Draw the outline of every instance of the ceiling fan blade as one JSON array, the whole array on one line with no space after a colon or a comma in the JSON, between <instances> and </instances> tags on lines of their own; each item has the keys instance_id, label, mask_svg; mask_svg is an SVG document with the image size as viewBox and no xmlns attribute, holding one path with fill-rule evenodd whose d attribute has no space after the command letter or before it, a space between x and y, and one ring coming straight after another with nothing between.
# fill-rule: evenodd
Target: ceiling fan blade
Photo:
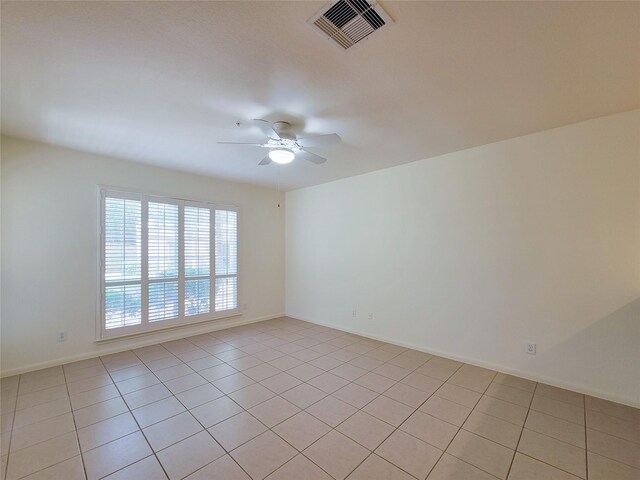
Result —
<instances>
[{"instance_id":1,"label":"ceiling fan blade","mask_svg":"<svg viewBox=\"0 0 640 480\"><path fill-rule=\"evenodd\" d=\"M234 142L217 142L217 144L232 145L246 145L262 147L267 147L268 145L261 143L254 143Z\"/></svg>"},{"instance_id":2,"label":"ceiling fan blade","mask_svg":"<svg viewBox=\"0 0 640 480\"><path fill-rule=\"evenodd\" d=\"M270 164L271 163L271 159L270 159L269 155L266 156L257 164L261 166Z\"/></svg>"},{"instance_id":3,"label":"ceiling fan blade","mask_svg":"<svg viewBox=\"0 0 640 480\"><path fill-rule=\"evenodd\" d=\"M273 128L272 123L266 120L262 119L252 119L253 124L257 126L266 136L272 138L275 136L276 139L279 139L280 137L277 132Z\"/></svg>"},{"instance_id":4,"label":"ceiling fan blade","mask_svg":"<svg viewBox=\"0 0 640 480\"><path fill-rule=\"evenodd\" d=\"M303 147L317 147L326 146L342 142L341 141L341 137L337 134L333 133L332 134L320 135L303 138L298 138L297 141L298 144Z\"/></svg>"},{"instance_id":5,"label":"ceiling fan blade","mask_svg":"<svg viewBox=\"0 0 640 480\"><path fill-rule=\"evenodd\" d=\"M301 150L301 151L296 153L296 158L300 158L311 162L315 164L321 164L326 162L328 160L325 158L305 150Z\"/></svg>"}]
</instances>

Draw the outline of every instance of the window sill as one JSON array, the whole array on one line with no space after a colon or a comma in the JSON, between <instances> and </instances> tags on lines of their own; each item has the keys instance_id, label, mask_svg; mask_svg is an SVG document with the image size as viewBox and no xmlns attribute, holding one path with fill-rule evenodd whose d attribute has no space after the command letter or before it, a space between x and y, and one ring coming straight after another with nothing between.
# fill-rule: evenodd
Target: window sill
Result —
<instances>
[{"instance_id":1,"label":"window sill","mask_svg":"<svg viewBox=\"0 0 640 480\"><path fill-rule=\"evenodd\" d=\"M95 343L99 344L103 344L125 339L148 336L163 332L187 328L197 326L201 326L205 324L236 317L241 317L242 313L236 311L227 315L186 323L169 325L148 330L125 333L118 335L111 335L104 337L100 337L95 340Z\"/></svg>"}]
</instances>

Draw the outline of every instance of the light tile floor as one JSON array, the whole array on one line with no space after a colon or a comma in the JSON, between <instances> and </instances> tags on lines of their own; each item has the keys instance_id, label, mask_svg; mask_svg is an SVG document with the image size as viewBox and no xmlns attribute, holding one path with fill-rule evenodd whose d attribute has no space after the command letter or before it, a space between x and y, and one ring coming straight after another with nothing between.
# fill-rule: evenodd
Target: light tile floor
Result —
<instances>
[{"instance_id":1,"label":"light tile floor","mask_svg":"<svg viewBox=\"0 0 640 480\"><path fill-rule=\"evenodd\" d=\"M206 479L413 479L606 480L640 479L640 411L633 408L289 318L280 318L28 373L1 380L1 443L2 477L8 479Z\"/></svg>"}]
</instances>

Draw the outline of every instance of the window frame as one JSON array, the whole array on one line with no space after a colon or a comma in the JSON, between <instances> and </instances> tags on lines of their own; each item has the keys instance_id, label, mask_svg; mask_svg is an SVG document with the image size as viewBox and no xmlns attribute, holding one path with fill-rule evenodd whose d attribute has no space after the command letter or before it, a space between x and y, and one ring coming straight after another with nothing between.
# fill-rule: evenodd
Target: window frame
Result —
<instances>
[{"instance_id":1,"label":"window frame","mask_svg":"<svg viewBox=\"0 0 640 480\"><path fill-rule=\"evenodd\" d=\"M98 185L98 289L96 315L96 342L155 332L178 327L194 325L240 315L241 295L241 229L240 222L241 214L239 206L190 198L186 199L170 195ZM141 201L141 281L122 281L123 284L141 284L141 324L125 326L106 330L105 305L105 288L107 284L105 277L105 200L109 197ZM149 279L148 264L148 248L149 244L148 231L148 202L174 204L178 206L178 316L172 319L149 322L149 284L167 281L163 279ZM210 283L210 309L208 313L185 315L185 281L192 278L185 276L185 251L184 206L210 209L210 274L208 278ZM215 281L217 277L215 271L215 210L235 211L237 216L237 258L237 268L235 276L237 283L237 308L215 312ZM235 275L219 275L223 278Z\"/></svg>"}]
</instances>

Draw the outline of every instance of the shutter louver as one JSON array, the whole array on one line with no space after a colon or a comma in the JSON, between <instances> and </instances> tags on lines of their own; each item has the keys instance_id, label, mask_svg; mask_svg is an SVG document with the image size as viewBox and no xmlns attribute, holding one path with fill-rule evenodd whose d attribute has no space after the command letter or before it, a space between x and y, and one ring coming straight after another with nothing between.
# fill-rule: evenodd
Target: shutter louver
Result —
<instances>
[{"instance_id":1,"label":"shutter louver","mask_svg":"<svg viewBox=\"0 0 640 480\"><path fill-rule=\"evenodd\" d=\"M189 206L184 207L184 229L185 285L185 315L191 316L210 312L210 275L211 271L210 264L211 260L210 251L211 246L210 239L210 215L211 209Z\"/></svg>"},{"instance_id":2,"label":"shutter louver","mask_svg":"<svg viewBox=\"0 0 640 480\"><path fill-rule=\"evenodd\" d=\"M125 326L140 324L142 320L141 309L141 279L142 209L140 201L120 198L105 198L104 209L104 278L105 282L104 303L105 329L110 329Z\"/></svg>"},{"instance_id":3,"label":"shutter louver","mask_svg":"<svg viewBox=\"0 0 640 480\"><path fill-rule=\"evenodd\" d=\"M237 279L237 212L229 210L219 210L215 209L215 311L235 310L238 306Z\"/></svg>"},{"instance_id":4,"label":"shutter louver","mask_svg":"<svg viewBox=\"0 0 640 480\"><path fill-rule=\"evenodd\" d=\"M173 204L148 202L148 258L149 284L148 294L149 304L149 321L154 322L178 317L179 311L178 286L178 260L179 256L178 245L178 206ZM156 282L155 280L169 280L173 281Z\"/></svg>"}]
</instances>

